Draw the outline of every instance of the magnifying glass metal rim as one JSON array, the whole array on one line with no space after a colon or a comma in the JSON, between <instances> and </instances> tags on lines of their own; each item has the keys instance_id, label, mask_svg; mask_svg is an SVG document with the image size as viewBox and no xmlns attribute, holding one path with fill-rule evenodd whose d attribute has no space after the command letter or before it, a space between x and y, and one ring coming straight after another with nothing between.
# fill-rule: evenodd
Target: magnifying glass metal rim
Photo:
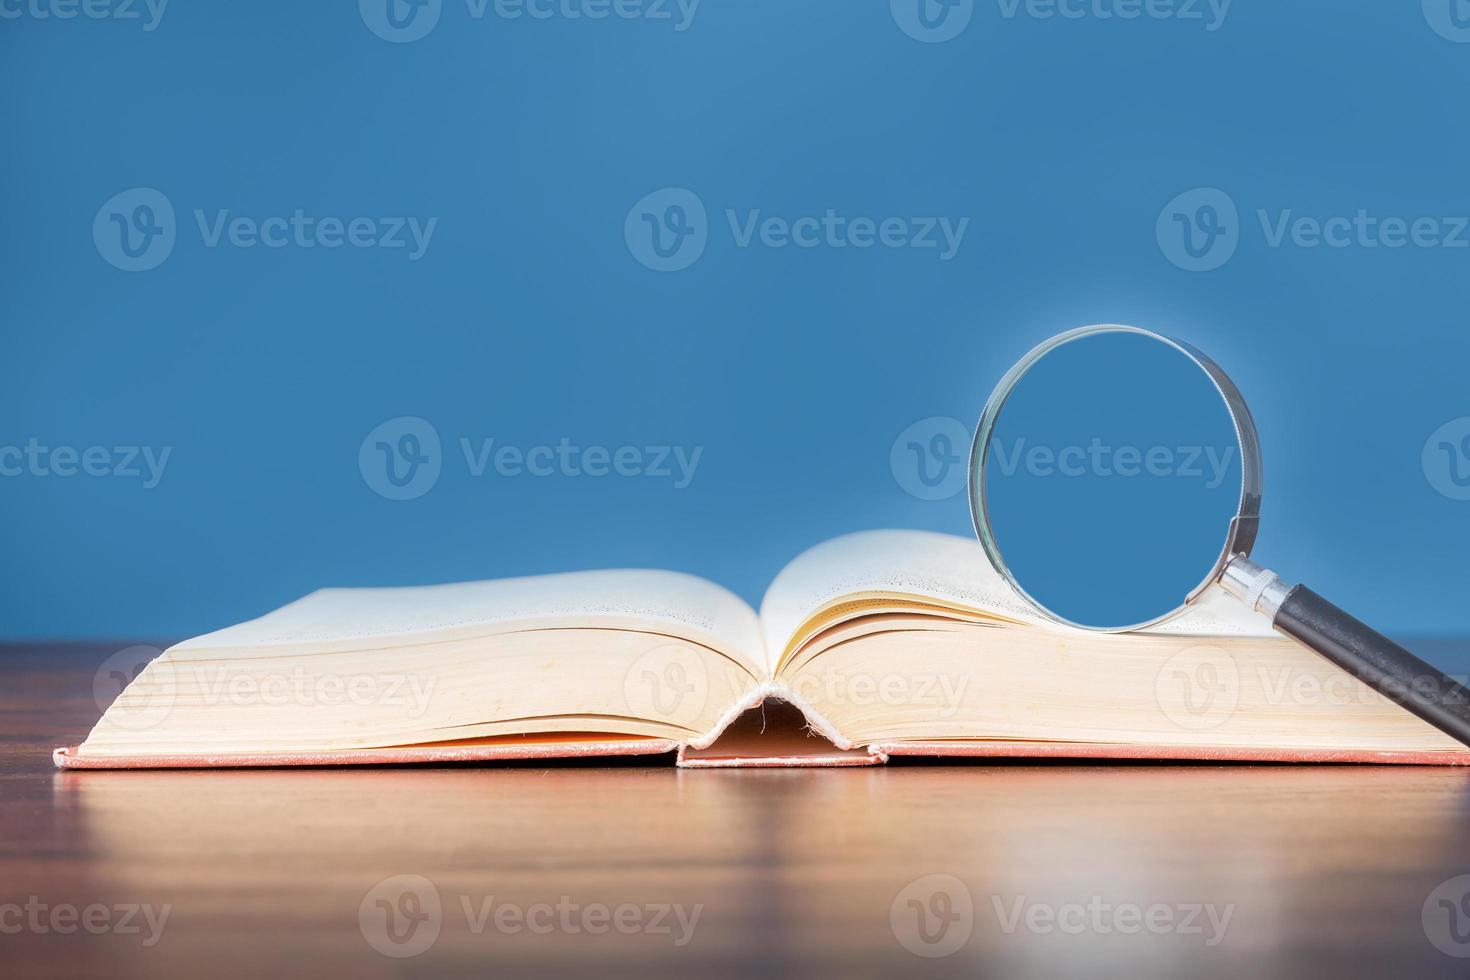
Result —
<instances>
[{"instance_id":1,"label":"magnifying glass metal rim","mask_svg":"<svg viewBox=\"0 0 1470 980\"><path fill-rule=\"evenodd\" d=\"M1261 452L1255 423L1241 393L1224 371L1207 355L1186 342L1139 327L1115 324L1083 326L1054 336L1032 349L1005 374L988 400L975 432L969 463L969 499L973 525L991 563L1017 593L1050 621L1082 630L1111 633L1144 629L1174 617L1220 577L1233 557L1249 557L1258 532L1262 484ZM1026 591L1008 567L995 536L985 503L984 488L989 466L989 448L1000 413L1022 377L1045 355L1066 344L1082 339L1110 333L1136 334L1161 342L1183 354L1208 376L1225 403L1233 424L1241 456L1241 491L1235 515L1226 530L1223 548L1210 571L1179 605L1154 619L1126 626L1098 626L1078 623L1059 615Z\"/></svg>"}]
</instances>

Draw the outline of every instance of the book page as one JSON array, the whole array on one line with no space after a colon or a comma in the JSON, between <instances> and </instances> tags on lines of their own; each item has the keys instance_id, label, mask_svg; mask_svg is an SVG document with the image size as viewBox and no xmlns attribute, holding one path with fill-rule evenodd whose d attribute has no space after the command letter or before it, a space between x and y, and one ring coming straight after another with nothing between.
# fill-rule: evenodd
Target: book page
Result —
<instances>
[{"instance_id":1,"label":"book page","mask_svg":"<svg viewBox=\"0 0 1470 980\"><path fill-rule=\"evenodd\" d=\"M832 600L855 593L876 592L915 595L945 603L994 612L1016 619L1039 622L1040 618L1005 582L994 569L977 539L918 530L875 530L844 535L819 544L798 556L777 575L763 598L760 614L768 656L778 658L790 638L815 611Z\"/></svg>"},{"instance_id":2,"label":"book page","mask_svg":"<svg viewBox=\"0 0 1470 980\"><path fill-rule=\"evenodd\" d=\"M711 647L746 665L757 677L763 674L764 657L758 618L750 606L729 590L697 576L661 570L604 570L416 587L322 589L255 620L188 640L172 649L196 653L258 647L323 647L335 650L404 646L426 641L539 628L580 627L639 630L680 636Z\"/></svg>"},{"instance_id":3,"label":"book page","mask_svg":"<svg viewBox=\"0 0 1470 980\"><path fill-rule=\"evenodd\" d=\"M817 545L798 556L776 576L762 602L760 616L768 658L779 658L790 638L813 613L831 601L853 593L876 592L915 595L943 603L990 612L1052 630L1075 632L1046 619L1017 594L994 568L978 539L918 530L876 530L845 535ZM1271 635L1270 623L1216 588L1211 590L1194 606L1167 623L1152 628L1149 632L1172 633Z\"/></svg>"},{"instance_id":4,"label":"book page","mask_svg":"<svg viewBox=\"0 0 1470 980\"><path fill-rule=\"evenodd\" d=\"M1178 615L1165 622L1142 631L1149 634L1230 636L1234 635L1258 637L1282 635L1275 631L1267 617L1252 610L1215 584L1210 587L1194 602Z\"/></svg>"}]
</instances>

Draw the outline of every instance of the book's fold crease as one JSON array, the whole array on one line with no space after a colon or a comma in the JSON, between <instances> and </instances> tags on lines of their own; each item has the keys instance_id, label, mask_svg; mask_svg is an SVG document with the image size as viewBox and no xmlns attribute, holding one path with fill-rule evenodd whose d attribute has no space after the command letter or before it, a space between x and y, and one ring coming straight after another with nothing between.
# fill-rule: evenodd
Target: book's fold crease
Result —
<instances>
[{"instance_id":1,"label":"book's fold crease","mask_svg":"<svg viewBox=\"0 0 1470 980\"><path fill-rule=\"evenodd\" d=\"M763 683L724 714L710 731L690 741L679 750L678 763L681 767L692 768L873 765L887 760L880 754L855 745L818 712L780 681Z\"/></svg>"}]
</instances>

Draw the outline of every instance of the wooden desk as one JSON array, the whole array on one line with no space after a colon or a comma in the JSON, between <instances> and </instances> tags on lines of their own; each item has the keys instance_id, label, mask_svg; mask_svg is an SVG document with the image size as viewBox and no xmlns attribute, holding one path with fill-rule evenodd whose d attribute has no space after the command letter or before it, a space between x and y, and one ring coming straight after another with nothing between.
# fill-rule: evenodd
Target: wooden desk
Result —
<instances>
[{"instance_id":1,"label":"wooden desk","mask_svg":"<svg viewBox=\"0 0 1470 980\"><path fill-rule=\"evenodd\" d=\"M317 975L574 977L917 976L1466 976L1470 961L1441 953L1426 933L1424 907L1436 885L1470 871L1470 771L1371 767L914 765L852 770L682 771L652 765L284 771L54 772L49 749L80 740L97 715L91 676L112 645L0 652L0 958L7 976ZM1430 901L1430 931L1455 951L1470 955L1470 898L1450 908L1470 891L1470 877ZM169 915L157 934L141 910L130 916L137 933L115 931L131 905ZM93 904L93 935L66 917ZM400 952L433 939L413 958L385 956L372 943ZM914 909L926 909L927 946Z\"/></svg>"}]
</instances>

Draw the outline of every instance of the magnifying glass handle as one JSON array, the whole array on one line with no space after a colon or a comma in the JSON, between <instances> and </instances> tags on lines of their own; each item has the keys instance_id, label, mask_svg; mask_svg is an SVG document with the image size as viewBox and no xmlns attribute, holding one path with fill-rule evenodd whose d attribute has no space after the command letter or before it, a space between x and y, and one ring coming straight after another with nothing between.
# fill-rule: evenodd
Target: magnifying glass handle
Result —
<instances>
[{"instance_id":1,"label":"magnifying glass handle","mask_svg":"<svg viewBox=\"0 0 1470 980\"><path fill-rule=\"evenodd\" d=\"M1259 611L1272 616L1273 627L1298 640L1398 704L1464 744L1470 745L1470 690L1304 586L1289 586L1273 573L1238 556L1227 567L1221 583L1226 590Z\"/></svg>"}]
</instances>

